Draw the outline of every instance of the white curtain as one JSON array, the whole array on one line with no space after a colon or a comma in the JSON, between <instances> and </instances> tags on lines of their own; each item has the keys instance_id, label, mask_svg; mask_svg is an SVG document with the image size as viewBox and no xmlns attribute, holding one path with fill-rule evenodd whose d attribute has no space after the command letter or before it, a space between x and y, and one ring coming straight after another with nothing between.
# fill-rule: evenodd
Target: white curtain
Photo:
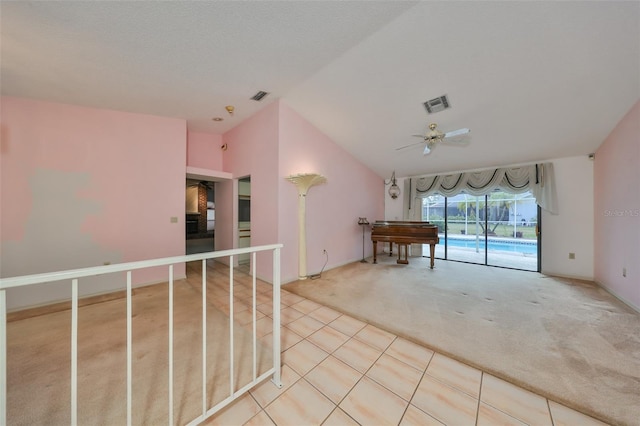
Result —
<instances>
[{"instance_id":1,"label":"white curtain","mask_svg":"<svg viewBox=\"0 0 640 426\"><path fill-rule=\"evenodd\" d=\"M411 178L409 183L410 191L411 208L406 211L406 217L410 220L421 220L417 217L421 212L420 203L421 199L434 194L438 194L450 197L463 192L475 196L485 195L495 190L501 190L511 193L520 193L531 191L538 205L543 209L553 214L558 214L558 204L552 163L541 163L521 167L493 169L474 172L466 172L455 174Z\"/></svg>"}]
</instances>

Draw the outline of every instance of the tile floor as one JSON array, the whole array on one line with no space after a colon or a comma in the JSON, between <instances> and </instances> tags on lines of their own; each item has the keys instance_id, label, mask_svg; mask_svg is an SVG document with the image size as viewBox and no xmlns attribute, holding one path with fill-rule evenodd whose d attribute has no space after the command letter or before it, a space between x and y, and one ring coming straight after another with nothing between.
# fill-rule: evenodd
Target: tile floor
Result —
<instances>
[{"instance_id":1,"label":"tile floor","mask_svg":"<svg viewBox=\"0 0 640 426\"><path fill-rule=\"evenodd\" d=\"M604 425L599 421L495 377L378 328L291 293L282 291L282 389L268 381L264 382L207 421L209 425L483 425ZM257 305L257 335L266 345L271 340L272 308L265 296L269 293L260 291L264 303ZM234 308L237 321L247 316L241 313L250 306L239 304Z\"/></svg>"}]
</instances>

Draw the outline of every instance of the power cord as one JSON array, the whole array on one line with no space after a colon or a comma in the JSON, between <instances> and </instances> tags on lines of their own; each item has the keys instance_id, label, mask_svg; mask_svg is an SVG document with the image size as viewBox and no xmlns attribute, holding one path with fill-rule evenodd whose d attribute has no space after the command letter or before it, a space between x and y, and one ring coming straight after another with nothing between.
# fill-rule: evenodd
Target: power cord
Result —
<instances>
[{"instance_id":1,"label":"power cord","mask_svg":"<svg viewBox=\"0 0 640 426\"><path fill-rule=\"evenodd\" d=\"M324 253L326 257L325 262L319 273L317 274L311 275L307 277L312 280L313 280L321 278L321 275L328 262L328 254L326 250L323 250Z\"/></svg>"}]
</instances>

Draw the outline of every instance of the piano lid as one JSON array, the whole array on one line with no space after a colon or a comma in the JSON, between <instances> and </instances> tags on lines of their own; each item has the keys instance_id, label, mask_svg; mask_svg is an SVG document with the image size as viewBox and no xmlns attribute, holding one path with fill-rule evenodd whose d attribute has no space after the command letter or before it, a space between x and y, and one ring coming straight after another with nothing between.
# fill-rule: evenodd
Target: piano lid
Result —
<instances>
[{"instance_id":1,"label":"piano lid","mask_svg":"<svg viewBox=\"0 0 640 426\"><path fill-rule=\"evenodd\" d=\"M427 221L388 221L378 220L374 222L373 226L420 226L424 225L437 226L431 224Z\"/></svg>"}]
</instances>

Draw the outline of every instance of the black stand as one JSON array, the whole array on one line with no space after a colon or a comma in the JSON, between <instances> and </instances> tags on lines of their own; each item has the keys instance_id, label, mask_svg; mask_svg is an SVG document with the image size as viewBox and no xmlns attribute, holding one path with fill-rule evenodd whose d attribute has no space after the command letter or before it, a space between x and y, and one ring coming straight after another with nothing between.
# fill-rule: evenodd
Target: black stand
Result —
<instances>
[{"instance_id":1,"label":"black stand","mask_svg":"<svg viewBox=\"0 0 640 426\"><path fill-rule=\"evenodd\" d=\"M363 235L362 238L362 251L363 255L361 260L360 263L368 263L365 259L365 226L370 224L369 223L366 218L360 217L362 218L359 218L358 224L362 226Z\"/></svg>"}]
</instances>

